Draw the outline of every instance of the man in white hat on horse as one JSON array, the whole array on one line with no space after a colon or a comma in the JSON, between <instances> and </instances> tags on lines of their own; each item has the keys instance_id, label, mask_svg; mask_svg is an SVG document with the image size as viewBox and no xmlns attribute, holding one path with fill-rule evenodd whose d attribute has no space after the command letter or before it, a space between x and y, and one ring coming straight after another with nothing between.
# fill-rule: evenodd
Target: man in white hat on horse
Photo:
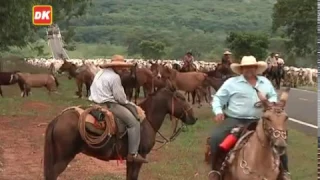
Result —
<instances>
[{"instance_id":1,"label":"man in white hat on horse","mask_svg":"<svg viewBox=\"0 0 320 180\"><path fill-rule=\"evenodd\" d=\"M229 67L232 62L231 57L232 53L229 51L225 51L222 58L221 63L221 64L226 65Z\"/></svg>"},{"instance_id":2,"label":"man in white hat on horse","mask_svg":"<svg viewBox=\"0 0 320 180\"><path fill-rule=\"evenodd\" d=\"M227 155L222 152L219 145L230 132L234 128L239 125L248 125L253 122L257 122L261 117L261 109L255 108L255 103L260 101L254 88L265 94L269 102L278 102L277 94L271 82L263 76L258 75L265 71L267 68L266 62L259 61L257 62L255 57L251 56L244 56L241 61L241 64L235 63L231 64L230 68L235 73L240 75L238 76L229 78L216 93L213 97L212 109L215 114L215 121L220 123L214 130L210 140L212 158L212 170L210 173L210 178L220 180L220 168L223 163L216 160L220 157L216 156ZM280 157L284 172L281 176L286 180L290 179L288 171L287 155L286 154Z\"/></svg>"},{"instance_id":3,"label":"man in white hat on horse","mask_svg":"<svg viewBox=\"0 0 320 180\"><path fill-rule=\"evenodd\" d=\"M95 76L92 84L90 88L91 94L89 100L95 103L107 106L109 110L113 113L115 117L119 118L120 121L125 124L127 128L128 138L128 155L126 160L129 162L133 162L147 163L148 161L140 155L138 153L140 142L140 123L136 116L129 110L128 105L136 106L131 102L127 101L126 95L123 87L121 83L121 79L119 75L124 68L128 68L133 66L133 64L125 62L124 57L120 55L114 55L110 63L105 63L99 67L104 68L98 72Z\"/></svg>"}]
</instances>

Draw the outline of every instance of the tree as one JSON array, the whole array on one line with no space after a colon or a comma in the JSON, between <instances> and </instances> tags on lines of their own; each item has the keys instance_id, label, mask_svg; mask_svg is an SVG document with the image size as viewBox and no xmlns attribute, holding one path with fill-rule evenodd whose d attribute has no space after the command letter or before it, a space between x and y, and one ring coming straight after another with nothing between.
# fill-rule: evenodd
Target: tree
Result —
<instances>
[{"instance_id":1,"label":"tree","mask_svg":"<svg viewBox=\"0 0 320 180\"><path fill-rule=\"evenodd\" d=\"M67 24L69 20L73 17L77 17L83 15L87 6L92 0L54 0L56 1L48 0L25 0L21 1L13 0L7 1L1 1L0 4L0 52L7 50L11 46L16 46L21 47L25 46L30 42L35 42L35 33L39 28L32 25L32 6L39 4L45 4L52 5L53 9L53 22L57 23L63 21Z\"/></svg>"},{"instance_id":2,"label":"tree","mask_svg":"<svg viewBox=\"0 0 320 180\"><path fill-rule=\"evenodd\" d=\"M139 45L141 53L142 56L146 59L161 59L162 56L165 55L165 44L161 42L150 40L142 40Z\"/></svg>"},{"instance_id":3,"label":"tree","mask_svg":"<svg viewBox=\"0 0 320 180\"><path fill-rule=\"evenodd\" d=\"M274 5L272 18L273 20L272 24L272 28L274 32L280 29L284 29L284 34L291 40L286 43L288 52L293 53L299 56L304 56L310 54L316 55L317 51L317 4L317 0L278 0L276 4Z\"/></svg>"},{"instance_id":4,"label":"tree","mask_svg":"<svg viewBox=\"0 0 320 180\"><path fill-rule=\"evenodd\" d=\"M234 55L237 59L239 59L243 56L248 55L252 55L256 57L258 59L263 59L267 55L267 51L269 44L269 39L267 34L256 32L232 32L227 36L226 41L227 46L231 49Z\"/></svg>"}]
</instances>

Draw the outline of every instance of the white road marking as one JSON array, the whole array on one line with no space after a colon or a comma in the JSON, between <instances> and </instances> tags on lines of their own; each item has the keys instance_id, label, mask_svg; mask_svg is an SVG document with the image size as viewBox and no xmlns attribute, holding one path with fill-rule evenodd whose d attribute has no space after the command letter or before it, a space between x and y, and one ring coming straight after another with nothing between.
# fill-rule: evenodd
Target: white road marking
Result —
<instances>
[{"instance_id":1,"label":"white road marking","mask_svg":"<svg viewBox=\"0 0 320 180\"><path fill-rule=\"evenodd\" d=\"M293 118L289 118L289 121L291 121L299 124L305 126L316 129L318 128L318 126L304 122Z\"/></svg>"},{"instance_id":2,"label":"white road marking","mask_svg":"<svg viewBox=\"0 0 320 180\"><path fill-rule=\"evenodd\" d=\"M307 99L303 98L299 98L299 100L306 101L310 101Z\"/></svg>"},{"instance_id":3,"label":"white road marking","mask_svg":"<svg viewBox=\"0 0 320 180\"><path fill-rule=\"evenodd\" d=\"M318 92L307 90L294 88L290 88L293 90L297 91L301 91L309 93L317 94Z\"/></svg>"}]
</instances>

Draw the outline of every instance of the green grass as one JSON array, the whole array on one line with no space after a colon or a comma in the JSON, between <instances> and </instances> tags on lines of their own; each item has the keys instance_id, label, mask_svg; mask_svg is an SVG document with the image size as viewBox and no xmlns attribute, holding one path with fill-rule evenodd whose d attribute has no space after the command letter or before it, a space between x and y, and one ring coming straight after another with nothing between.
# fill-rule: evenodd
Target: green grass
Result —
<instances>
[{"instance_id":1,"label":"green grass","mask_svg":"<svg viewBox=\"0 0 320 180\"><path fill-rule=\"evenodd\" d=\"M208 166L204 164L204 160L205 140L210 134L214 126L215 126L211 119L212 115L208 106L201 109L195 108L195 111L200 120L194 126L188 127L188 131L181 134L176 140L157 151L153 151L147 158L152 162L142 167L141 179L164 179L168 180L195 179L205 179L208 171ZM35 115L39 112L27 112L20 106L29 101L41 102L61 107L76 105L88 104L89 102L83 99L74 98L75 85L73 80L68 80L64 77L60 77L61 88L59 86L59 95L54 94L50 98L44 89L32 89L33 95L30 97L22 99L19 95L18 88L11 87L9 88L4 88L4 93L11 97L2 98L0 105L1 115ZM290 129L289 134L289 163L292 174L292 178L298 180L311 180L316 179L316 164L317 138L308 136L295 130ZM100 174L92 177L92 180L117 180L124 179L124 177L110 174ZM169 121L165 121L164 125L162 126L161 130L166 136L170 135L171 129ZM50 109L46 115L53 116L58 112L57 109Z\"/></svg>"},{"instance_id":2,"label":"green grass","mask_svg":"<svg viewBox=\"0 0 320 180\"><path fill-rule=\"evenodd\" d=\"M302 86L300 87L297 88L300 89L311 91L317 92L318 90L317 86Z\"/></svg>"}]
</instances>

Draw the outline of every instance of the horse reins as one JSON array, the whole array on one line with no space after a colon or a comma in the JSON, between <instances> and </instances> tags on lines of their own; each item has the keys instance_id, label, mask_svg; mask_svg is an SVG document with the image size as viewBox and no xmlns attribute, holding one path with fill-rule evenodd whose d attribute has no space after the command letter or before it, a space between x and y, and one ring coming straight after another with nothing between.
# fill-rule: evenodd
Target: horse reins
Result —
<instances>
[{"instance_id":1,"label":"horse reins","mask_svg":"<svg viewBox=\"0 0 320 180\"><path fill-rule=\"evenodd\" d=\"M161 134L159 130L157 132L155 129L149 121L148 121L150 125L156 133L160 135L160 137L164 140L157 140L156 138L156 142L163 144L156 148L152 150L158 150L165 146L166 144L174 141L182 131L185 126L186 128L186 125L184 123L174 132L172 134L169 138L169 139L165 137L165 136ZM174 95L171 100L171 118L173 117L174 113L174 101L176 98ZM184 111L184 113L177 119L181 119L184 115L188 116L188 112L193 108L191 107L186 110L187 109L183 109Z\"/></svg>"}]
</instances>

